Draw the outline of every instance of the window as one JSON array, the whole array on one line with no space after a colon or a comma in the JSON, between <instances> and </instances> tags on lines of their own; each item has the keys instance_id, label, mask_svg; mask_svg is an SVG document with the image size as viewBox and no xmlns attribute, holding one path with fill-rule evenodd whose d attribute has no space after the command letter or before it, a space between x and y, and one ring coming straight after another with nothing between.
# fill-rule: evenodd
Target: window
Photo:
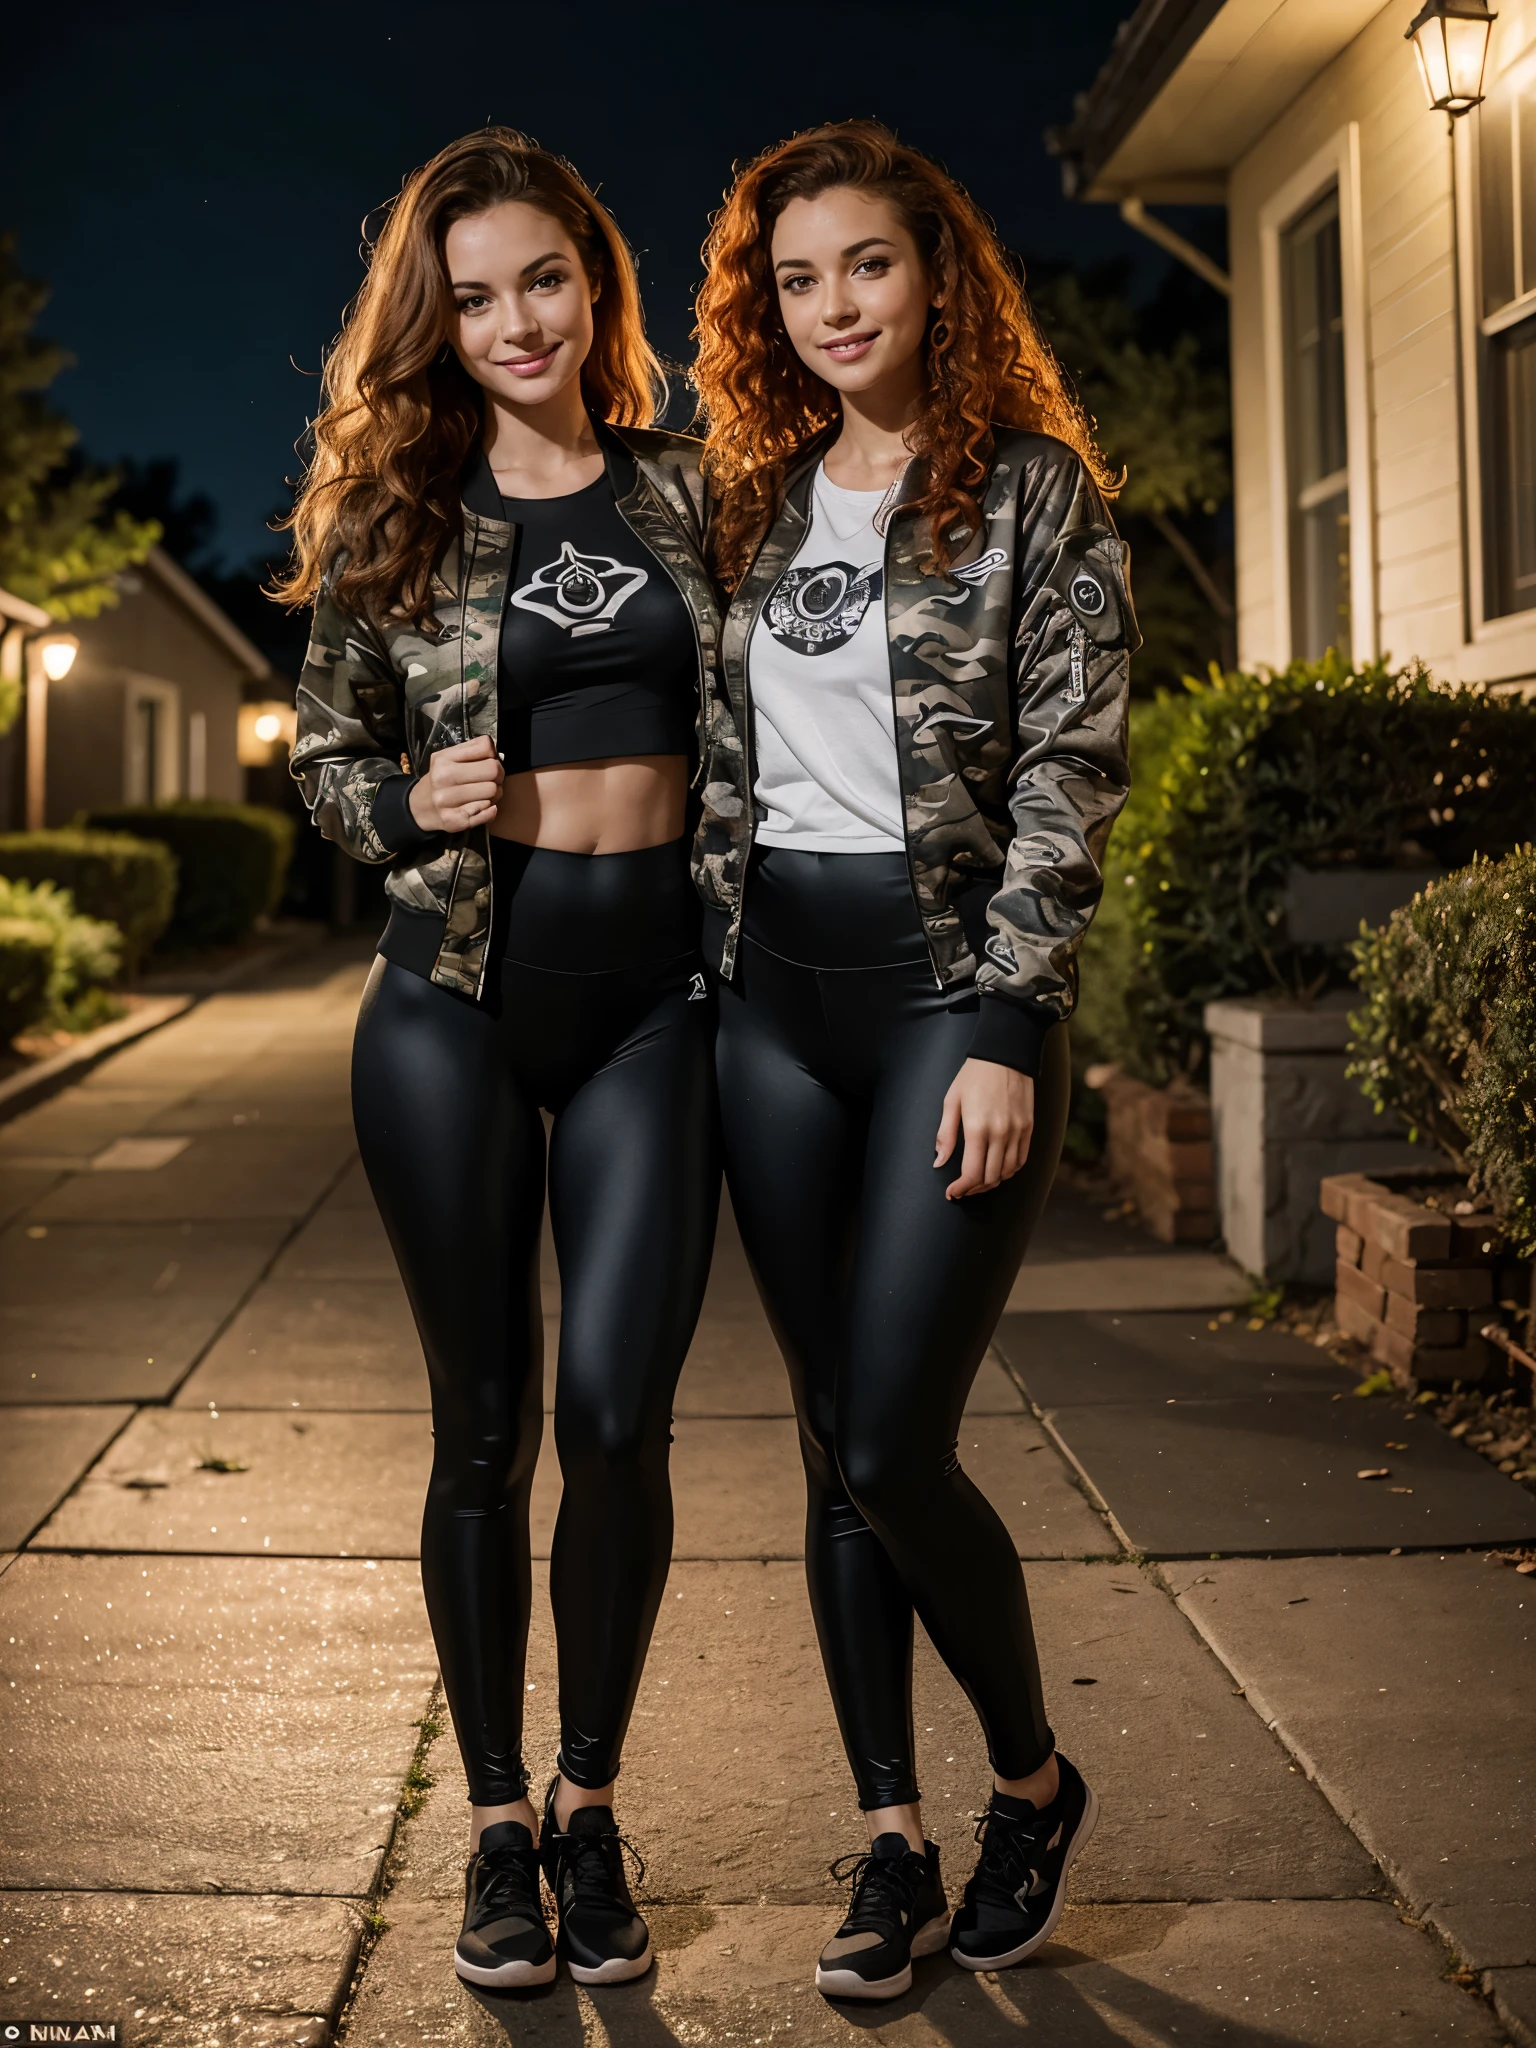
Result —
<instances>
[{"instance_id":1,"label":"window","mask_svg":"<svg viewBox=\"0 0 1536 2048\"><path fill-rule=\"evenodd\" d=\"M1477 112L1481 346L1482 350L1485 610L1489 616L1505 615L1536 607L1536 67L1527 62L1504 73Z\"/></svg>"},{"instance_id":2,"label":"window","mask_svg":"<svg viewBox=\"0 0 1536 2048\"><path fill-rule=\"evenodd\" d=\"M155 697L138 698L133 706L130 739L130 800L152 804L159 797L158 776L162 707Z\"/></svg>"},{"instance_id":3,"label":"window","mask_svg":"<svg viewBox=\"0 0 1536 2048\"><path fill-rule=\"evenodd\" d=\"M1334 189L1286 229L1281 241L1286 363L1287 462L1293 655L1313 659L1333 645L1348 653L1351 647L1349 497L1342 273L1338 193Z\"/></svg>"},{"instance_id":4,"label":"window","mask_svg":"<svg viewBox=\"0 0 1536 2048\"><path fill-rule=\"evenodd\" d=\"M126 691L125 722L124 790L127 801L155 803L175 798L180 792L181 770L179 735L180 719L179 694L175 687L154 678L132 678Z\"/></svg>"}]
</instances>

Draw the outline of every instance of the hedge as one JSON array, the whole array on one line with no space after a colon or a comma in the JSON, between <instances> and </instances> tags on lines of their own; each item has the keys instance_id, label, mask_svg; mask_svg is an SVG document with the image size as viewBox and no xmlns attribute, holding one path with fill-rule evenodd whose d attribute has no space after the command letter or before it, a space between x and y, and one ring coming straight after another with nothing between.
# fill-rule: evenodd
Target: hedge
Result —
<instances>
[{"instance_id":1,"label":"hedge","mask_svg":"<svg viewBox=\"0 0 1536 2048\"><path fill-rule=\"evenodd\" d=\"M1153 740L1150 761L1133 740L1135 792L1111 842L1105 894L1111 897L1096 968L1093 933L1083 954L1085 1001L1099 1007L1099 1035L1132 1071L1153 1082L1200 1069L1205 1056L1203 1005L1214 998L1277 991L1302 999L1349 983L1352 951L1294 942L1284 926L1284 895L1292 870L1416 865L1462 866L1476 854L1503 855L1529 830L1529 792L1536 783L1536 705L1492 697L1480 686L1441 688L1420 665L1394 672L1381 662L1358 670L1333 655L1275 673L1220 672L1143 708L1142 732ZM1094 998L1091 978L1097 970L1112 993Z\"/></svg>"},{"instance_id":2,"label":"hedge","mask_svg":"<svg viewBox=\"0 0 1536 2048\"><path fill-rule=\"evenodd\" d=\"M1426 1136L1490 1195L1520 1257L1536 1258L1536 917L1536 849L1527 843L1500 861L1479 860L1434 882L1389 920L1384 928L1355 942L1355 976L1365 1000L1351 1016L1352 1058L1349 1070L1380 1111L1397 1111L1414 1136Z\"/></svg>"},{"instance_id":3,"label":"hedge","mask_svg":"<svg viewBox=\"0 0 1536 2048\"><path fill-rule=\"evenodd\" d=\"M295 834L293 819L272 808L219 801L186 799L159 805L133 806L90 813L85 822L92 829L123 832L165 844L177 858L178 875L174 909L164 942L169 948L202 948L237 942L248 934L258 917L273 912L281 899Z\"/></svg>"},{"instance_id":4,"label":"hedge","mask_svg":"<svg viewBox=\"0 0 1536 2048\"><path fill-rule=\"evenodd\" d=\"M116 924L121 934L124 969L132 973L170 922L176 891L176 859L167 845L118 832L88 831L75 828L0 835L0 877L36 883L51 882L69 892L78 914Z\"/></svg>"},{"instance_id":5,"label":"hedge","mask_svg":"<svg viewBox=\"0 0 1536 2048\"><path fill-rule=\"evenodd\" d=\"M49 1007L48 987L54 960L54 933L47 924L24 918L0 916L0 1046L8 1045L13 1036L43 1018Z\"/></svg>"},{"instance_id":6,"label":"hedge","mask_svg":"<svg viewBox=\"0 0 1536 2048\"><path fill-rule=\"evenodd\" d=\"M53 1022L72 1027L88 1021L78 1013L88 992L105 990L117 977L122 963L122 936L116 924L79 915L71 894L50 882L35 884L0 877L0 916L35 923L50 930L52 959L46 993Z\"/></svg>"}]
</instances>

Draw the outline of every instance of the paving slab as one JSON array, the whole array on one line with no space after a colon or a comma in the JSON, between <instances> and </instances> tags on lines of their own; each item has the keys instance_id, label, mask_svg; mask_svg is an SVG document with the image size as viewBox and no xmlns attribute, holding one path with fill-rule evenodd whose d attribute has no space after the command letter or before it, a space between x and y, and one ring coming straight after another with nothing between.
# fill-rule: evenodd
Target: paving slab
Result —
<instances>
[{"instance_id":1,"label":"paving slab","mask_svg":"<svg viewBox=\"0 0 1536 2048\"><path fill-rule=\"evenodd\" d=\"M10 1550L24 1542L133 1413L132 1407L125 1406L11 1407L6 1414L0 1438L0 1547Z\"/></svg>"},{"instance_id":2,"label":"paving slab","mask_svg":"<svg viewBox=\"0 0 1536 2048\"><path fill-rule=\"evenodd\" d=\"M0 2040L6 2021L68 2018L118 2021L131 2048L205 2048L214 2040L235 2048L320 2048L348 1987L361 1931L357 1911L342 1901L277 1896L229 1898L101 1892L18 1892L0 1893L6 1979L0 1993Z\"/></svg>"},{"instance_id":3,"label":"paving slab","mask_svg":"<svg viewBox=\"0 0 1536 2048\"><path fill-rule=\"evenodd\" d=\"M1278 1394L1263 1400L1062 1406L1051 1413L1051 1425L1103 1500L1128 1546L1154 1556L1177 1557L1478 1546L1536 1540L1536 1498L1398 1402ZM1387 1475L1362 1481L1361 1471Z\"/></svg>"},{"instance_id":4,"label":"paving slab","mask_svg":"<svg viewBox=\"0 0 1536 2048\"><path fill-rule=\"evenodd\" d=\"M1476 1969L1536 1967L1536 1760L1531 1739L1531 1705L1536 1696L1535 1595L1529 1578L1480 1557L1427 1555L1206 1563L1196 1576L1186 1567L1168 1574L1184 1609L1240 1684L1413 1906Z\"/></svg>"},{"instance_id":5,"label":"paving slab","mask_svg":"<svg viewBox=\"0 0 1536 2048\"><path fill-rule=\"evenodd\" d=\"M135 1222L302 1216L320 1199L355 1148L350 1128L266 1130L253 1127L199 1133L185 1151L157 1171L132 1174L83 1174L66 1177L32 1207L39 1222Z\"/></svg>"},{"instance_id":6,"label":"paving slab","mask_svg":"<svg viewBox=\"0 0 1536 2048\"><path fill-rule=\"evenodd\" d=\"M1168 1250L1160 1257L1129 1254L1056 1261L1027 1258L1010 1293L1008 1308L1013 1313L1057 1313L1069 1311L1165 1311L1231 1307L1247 1300L1253 1284L1232 1263L1210 1252Z\"/></svg>"},{"instance_id":7,"label":"paving slab","mask_svg":"<svg viewBox=\"0 0 1536 2048\"><path fill-rule=\"evenodd\" d=\"M273 1279L386 1281L397 1279L398 1271L384 1228L371 1202L367 1208L338 1205L334 1198L329 1198L305 1224L274 1266Z\"/></svg>"},{"instance_id":8,"label":"paving slab","mask_svg":"<svg viewBox=\"0 0 1536 2048\"><path fill-rule=\"evenodd\" d=\"M426 1415L364 1412L306 1414L152 1408L143 1410L33 1540L38 1549L246 1556L414 1558L418 1554L421 1511L432 1454Z\"/></svg>"},{"instance_id":9,"label":"paving slab","mask_svg":"<svg viewBox=\"0 0 1536 2048\"><path fill-rule=\"evenodd\" d=\"M1061 1746L1087 1774L1101 1796L1101 1827L1072 1878L1075 1898L1104 1900L1366 1896L1380 1885L1367 1856L1256 1718L1160 1587L1130 1566L1035 1563L1025 1569L1042 1655L1048 1709ZM658 1897L836 1906L840 1894L826 1873L832 1856L863 1847L862 1827L830 1705L799 1565L673 1564L636 1705L620 1781L619 1819L646 1857ZM958 1884L974 1862L973 1820L991 1783L982 1738L970 1706L919 1630L915 1663L916 1740L927 1824ZM465 1818L463 1777L449 1733L430 1752L438 1787L412 1831L398 1897L461 1897ZM535 1620L530 1642L526 1762L541 1789L558 1748L555 1656L543 1573L536 1567Z\"/></svg>"},{"instance_id":10,"label":"paving slab","mask_svg":"<svg viewBox=\"0 0 1536 2048\"><path fill-rule=\"evenodd\" d=\"M92 1088L76 1085L0 1125L0 1162L21 1155L58 1155L84 1162L118 1136L141 1129L150 1118L179 1100L184 1091L178 1088L134 1089L105 1085Z\"/></svg>"},{"instance_id":11,"label":"paving slab","mask_svg":"<svg viewBox=\"0 0 1536 2048\"><path fill-rule=\"evenodd\" d=\"M1536 2048L1536 1968L1492 1971L1485 1974L1484 1986L1492 2000L1496 2012L1505 2025L1510 2041L1522 2048Z\"/></svg>"},{"instance_id":12,"label":"paving slab","mask_svg":"<svg viewBox=\"0 0 1536 2048\"><path fill-rule=\"evenodd\" d=\"M312 1280L296 1276L270 1279L258 1289L176 1397L179 1407L292 1408L308 1410L424 1410L429 1404L428 1383L420 1344L403 1287L392 1268L388 1276L369 1280Z\"/></svg>"},{"instance_id":13,"label":"paving slab","mask_svg":"<svg viewBox=\"0 0 1536 2048\"><path fill-rule=\"evenodd\" d=\"M165 1557L61 1557L27 1552L0 1579L0 1691L8 1702L0 1814L8 1887L25 1890L206 1891L363 1896L374 1879L435 1672L414 1564Z\"/></svg>"},{"instance_id":14,"label":"paving slab","mask_svg":"<svg viewBox=\"0 0 1536 2048\"><path fill-rule=\"evenodd\" d=\"M288 1227L281 1219L235 1223L79 1224L14 1227L0 1239L0 1402L162 1400L191 1366L268 1261Z\"/></svg>"},{"instance_id":15,"label":"paving slab","mask_svg":"<svg viewBox=\"0 0 1536 2048\"><path fill-rule=\"evenodd\" d=\"M322 1073L312 1088L296 1090L287 1061L282 1069L263 1076L246 1067L214 1088L186 1096L152 1116L142 1127L147 1132L199 1132L229 1128L310 1129L320 1127L353 1128L346 1074L334 1079ZM295 1050L293 1061L300 1061L305 1055Z\"/></svg>"},{"instance_id":16,"label":"paving slab","mask_svg":"<svg viewBox=\"0 0 1536 2048\"><path fill-rule=\"evenodd\" d=\"M0 1230L4 1228L33 1208L61 1179L63 1169L51 1166L21 1166L8 1164L0 1159Z\"/></svg>"},{"instance_id":17,"label":"paving slab","mask_svg":"<svg viewBox=\"0 0 1536 2048\"><path fill-rule=\"evenodd\" d=\"M1210 1328L1211 1317L1201 1314L1117 1312L1112 1306L1092 1313L1005 1315L994 1343L1032 1399L1044 1411L1090 1404L1244 1398L1283 1393L1348 1393L1359 1375L1345 1373L1327 1353L1271 1326L1256 1332L1231 1323Z\"/></svg>"},{"instance_id":18,"label":"paving slab","mask_svg":"<svg viewBox=\"0 0 1536 2048\"><path fill-rule=\"evenodd\" d=\"M663 2048L672 2043L891 2043L907 2048L1000 2048L1042 2039L1060 2048L1335 2048L1344 2041L1370 2048L1497 2048L1505 2036L1487 2007L1444 1979L1436 1945L1382 1904L1289 1902L1069 1907L1056 1936L1027 1966L988 1977L972 1976L940 1957L917 1964L912 1992L879 2007L833 2006L807 1982L815 1955L833 1921L819 1908L775 1906L651 1908L658 1968L639 1984L582 1992L563 1977L541 1997L472 1992L452 1978L448 1958L458 1922L451 1903L407 1906L388 1901L389 1929L372 1957L348 2029L349 2048L503 2048L508 2041L560 2048Z\"/></svg>"}]
</instances>

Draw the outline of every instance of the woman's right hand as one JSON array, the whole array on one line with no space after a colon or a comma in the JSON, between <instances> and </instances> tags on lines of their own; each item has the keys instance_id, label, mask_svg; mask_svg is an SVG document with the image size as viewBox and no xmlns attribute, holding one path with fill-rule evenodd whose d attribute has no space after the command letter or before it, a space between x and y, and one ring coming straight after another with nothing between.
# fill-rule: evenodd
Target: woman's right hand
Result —
<instances>
[{"instance_id":1,"label":"woman's right hand","mask_svg":"<svg viewBox=\"0 0 1536 2048\"><path fill-rule=\"evenodd\" d=\"M427 771L412 787L408 801L411 814L423 831L456 833L491 821L499 807L505 772L490 738L482 735L463 743L435 751L429 757Z\"/></svg>"}]
</instances>

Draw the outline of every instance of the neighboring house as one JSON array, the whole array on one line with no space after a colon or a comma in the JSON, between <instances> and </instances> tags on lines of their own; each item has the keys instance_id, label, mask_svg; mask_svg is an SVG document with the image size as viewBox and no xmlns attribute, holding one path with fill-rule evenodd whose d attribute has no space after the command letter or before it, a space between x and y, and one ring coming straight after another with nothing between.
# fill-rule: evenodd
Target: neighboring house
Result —
<instances>
[{"instance_id":1,"label":"neighboring house","mask_svg":"<svg viewBox=\"0 0 1536 2048\"><path fill-rule=\"evenodd\" d=\"M122 601L93 619L71 621L64 630L78 639L78 653L65 678L47 686L45 820L49 826L65 823L81 809L186 796L240 799L245 795L240 738L242 699L256 686L274 681L269 663L186 571L156 547L142 565L122 579ZM27 721L23 717L0 744L0 827L23 823Z\"/></svg>"},{"instance_id":2,"label":"neighboring house","mask_svg":"<svg viewBox=\"0 0 1536 2048\"><path fill-rule=\"evenodd\" d=\"M1071 195L1119 204L1132 223L1167 240L1148 204L1223 203L1228 215L1230 286L1239 660L1279 665L1338 643L1356 659L1421 657L1439 677L1517 685L1536 677L1536 0L1503 0L1488 46L1483 104L1453 122L1428 106L1408 32L1418 0L1142 0L1070 126L1052 135Z\"/></svg>"}]
</instances>

